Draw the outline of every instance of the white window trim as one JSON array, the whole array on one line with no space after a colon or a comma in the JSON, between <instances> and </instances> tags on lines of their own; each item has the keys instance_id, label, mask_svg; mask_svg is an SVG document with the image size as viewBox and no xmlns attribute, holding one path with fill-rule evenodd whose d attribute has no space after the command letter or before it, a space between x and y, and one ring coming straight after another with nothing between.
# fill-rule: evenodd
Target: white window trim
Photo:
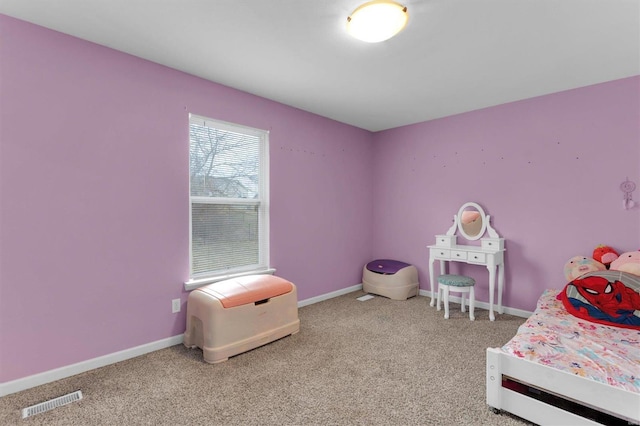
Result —
<instances>
[{"instance_id":1,"label":"white window trim","mask_svg":"<svg viewBox=\"0 0 640 426\"><path fill-rule=\"evenodd\" d=\"M270 208L269 179L270 175L269 164L269 131L217 120L210 119L193 114L189 114L189 123L195 121L204 126L214 127L223 130L234 132L241 130L245 133L262 139L260 161L261 176L259 190L261 197L261 205L265 212L259 215L259 227L262 239L261 247L266 248L259 250L259 260L258 267L245 270L241 268L231 269L229 273L213 275L199 274L191 277L192 271L192 217L191 210L192 202L219 204L257 204L255 200L208 197L189 197L189 269L190 279L184 282L185 291L190 291L196 288L213 283L242 276L258 274L273 274L276 270L270 267L270 220L269 216Z\"/></svg>"}]
</instances>

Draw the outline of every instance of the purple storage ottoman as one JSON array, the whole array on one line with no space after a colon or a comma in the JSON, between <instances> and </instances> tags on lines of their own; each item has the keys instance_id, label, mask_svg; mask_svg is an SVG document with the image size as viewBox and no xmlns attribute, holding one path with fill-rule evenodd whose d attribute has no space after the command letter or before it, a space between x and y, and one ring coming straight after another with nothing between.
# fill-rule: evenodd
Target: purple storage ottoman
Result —
<instances>
[{"instance_id":1,"label":"purple storage ottoman","mask_svg":"<svg viewBox=\"0 0 640 426\"><path fill-rule=\"evenodd\" d=\"M388 259L377 259L366 264L363 269L363 292L375 294L387 297L394 300L404 300L418 294L419 285L417 269L412 265L400 261Z\"/></svg>"}]
</instances>

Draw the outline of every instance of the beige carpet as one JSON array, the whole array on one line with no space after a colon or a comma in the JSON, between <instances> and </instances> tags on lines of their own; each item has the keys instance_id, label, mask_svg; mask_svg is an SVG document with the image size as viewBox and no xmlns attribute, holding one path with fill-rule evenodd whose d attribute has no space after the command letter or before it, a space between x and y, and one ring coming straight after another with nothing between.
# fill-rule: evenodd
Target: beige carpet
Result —
<instances>
[{"instance_id":1,"label":"beige carpet","mask_svg":"<svg viewBox=\"0 0 640 426\"><path fill-rule=\"evenodd\" d=\"M485 404L485 348L500 346L508 341L524 319L507 315L497 315L496 322L489 322L487 310L476 310L476 321L472 322L453 303L451 319L445 321L442 312L428 306L430 298L418 297L403 301L394 301L381 297L362 302L356 300L363 292L355 292L299 309L302 330L298 333L213 366L202 361L202 352L179 345L52 383L0 398L0 425L51 425L520 425L528 423L509 415L492 413ZM83 391L83 400L22 420L20 409L77 390Z\"/></svg>"}]
</instances>

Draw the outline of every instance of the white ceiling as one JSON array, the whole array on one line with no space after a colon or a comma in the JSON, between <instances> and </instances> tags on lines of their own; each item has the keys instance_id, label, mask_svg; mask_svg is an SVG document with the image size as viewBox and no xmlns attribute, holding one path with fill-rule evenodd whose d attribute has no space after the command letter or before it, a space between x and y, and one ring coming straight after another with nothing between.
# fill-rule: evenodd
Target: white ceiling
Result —
<instances>
[{"instance_id":1,"label":"white ceiling","mask_svg":"<svg viewBox=\"0 0 640 426\"><path fill-rule=\"evenodd\" d=\"M346 17L364 0L0 0L0 13L8 15L103 45L213 81L365 129L376 131L424 121L499 104L640 74L640 0L405 0L410 17L408 27L396 37L378 44L366 44L350 37L345 32Z\"/></svg>"}]
</instances>

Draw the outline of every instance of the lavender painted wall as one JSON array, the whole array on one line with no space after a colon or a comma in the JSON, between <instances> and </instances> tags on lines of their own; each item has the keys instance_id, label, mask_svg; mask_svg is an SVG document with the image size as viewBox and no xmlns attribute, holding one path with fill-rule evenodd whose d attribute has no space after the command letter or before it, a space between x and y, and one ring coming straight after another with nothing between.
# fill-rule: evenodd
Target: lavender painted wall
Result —
<instances>
[{"instance_id":1,"label":"lavender painted wall","mask_svg":"<svg viewBox=\"0 0 640 426\"><path fill-rule=\"evenodd\" d=\"M564 285L563 264L574 255L590 255L597 244L608 244L622 252L640 249L640 207L623 211L620 184L627 177L640 185L640 76L579 89L549 95L377 133L374 137L374 197L379 207L374 210L374 257L395 257L418 265L422 288L428 289L428 254L425 246L435 242L434 235L446 232L460 206L467 201L479 202L492 218L492 224L506 240L506 284L504 305L532 311L540 292L546 288L560 288ZM464 265L457 270L475 277L478 281L477 300L488 301L487 271L481 267ZM640 192L632 194L636 200L640 200Z\"/></svg>"},{"instance_id":2,"label":"lavender painted wall","mask_svg":"<svg viewBox=\"0 0 640 426\"><path fill-rule=\"evenodd\" d=\"M371 184L371 133L213 83L115 51L0 15L1 62L0 69L0 383L6 382L184 333L186 293L182 284L188 277L188 112L270 131L271 183L271 263L280 275L296 282L301 300L357 284L361 278L361 266L371 258L372 199ZM182 313L170 314L173 298L182 298Z\"/></svg>"},{"instance_id":3,"label":"lavender painted wall","mask_svg":"<svg viewBox=\"0 0 640 426\"><path fill-rule=\"evenodd\" d=\"M121 53L0 15L0 257L0 383L5 382L183 333L186 297L182 284L188 273L188 112L270 130L271 180L271 262L279 274L297 283L301 300L360 283L362 265L375 257L393 257L418 265L423 289L428 288L426 246L447 229L459 206L470 199L481 203L494 218L494 227L508 239L506 306L531 310L541 288L562 286L562 263L573 254L588 254L597 243L607 243L622 251L640 248L640 209L622 211L619 184L626 176L640 184L639 77L533 99L374 134L212 83ZM474 266L460 269L478 278L479 300L487 300L486 273ZM171 298L183 300L183 313L170 314Z\"/></svg>"}]
</instances>

